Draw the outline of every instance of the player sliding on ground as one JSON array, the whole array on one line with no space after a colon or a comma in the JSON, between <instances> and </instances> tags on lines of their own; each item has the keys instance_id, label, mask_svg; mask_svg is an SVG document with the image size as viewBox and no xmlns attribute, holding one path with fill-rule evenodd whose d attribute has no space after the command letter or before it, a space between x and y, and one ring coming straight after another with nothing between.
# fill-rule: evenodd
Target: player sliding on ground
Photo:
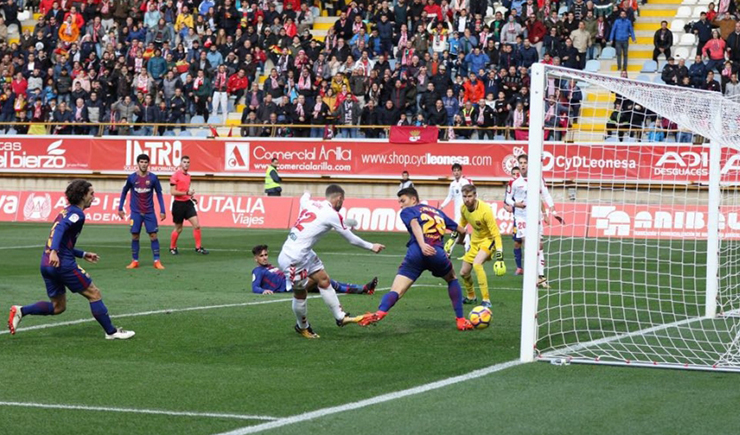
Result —
<instances>
[{"instance_id":1,"label":"player sliding on ground","mask_svg":"<svg viewBox=\"0 0 740 435\"><path fill-rule=\"evenodd\" d=\"M490 259L495 250L494 272L498 277L506 274L506 267L503 258L503 247L499 229L490 205L477 198L477 188L473 185L466 185L462 187L463 204L461 208L461 217L458 226L465 229L469 223L473 230L469 249L465 254L460 272L467 295L462 303L478 303L471 274L471 269L475 271L482 298L482 306L491 308L487 277L483 264ZM462 244L466 234L453 232L452 236L445 245L445 252L449 255L455 243Z\"/></svg>"},{"instance_id":2,"label":"player sliding on ground","mask_svg":"<svg viewBox=\"0 0 740 435\"><path fill-rule=\"evenodd\" d=\"M292 284L293 294L293 309L297 322L295 331L306 338L319 338L307 321L307 290L316 285L326 305L330 308L338 326L343 326L350 323L357 323L363 316L352 317L342 309L335 291L331 285L331 279L324 269L322 262L312 248L325 234L334 229L353 245L378 253L385 249L384 245L365 241L352 233L345 225L339 212L345 199L345 191L339 186L334 184L328 186L325 192L325 201L312 201L308 192L300 198L300 213L283 246L278 258L280 268Z\"/></svg>"},{"instance_id":3,"label":"player sliding on ground","mask_svg":"<svg viewBox=\"0 0 740 435\"><path fill-rule=\"evenodd\" d=\"M269 253L267 245L257 245L252 250L255 262L257 265L252 271L252 290L254 293L266 295L277 293L291 292L292 290L290 281L287 281L284 272L269 263ZM331 287L338 293L361 294L373 295L378 283L377 277L374 277L371 281L364 285L345 283L340 282L330 279ZM317 293L319 292L316 286L307 289L308 292Z\"/></svg>"},{"instance_id":4,"label":"player sliding on ground","mask_svg":"<svg viewBox=\"0 0 740 435\"><path fill-rule=\"evenodd\" d=\"M399 203L402 210L400 216L411 236L407 245L407 252L399 268L389 293L383 296L377 312L365 314L358 323L363 326L379 322L406 292L425 270L429 270L435 277L443 278L448 284L448 293L454 309L458 330L470 330L474 327L463 315L462 289L455 275L454 269L443 247L443 238L447 230L464 233L465 228L460 226L438 209L420 203L417 191L413 187L398 191Z\"/></svg>"},{"instance_id":5,"label":"player sliding on ground","mask_svg":"<svg viewBox=\"0 0 740 435\"><path fill-rule=\"evenodd\" d=\"M165 269L160 260L160 246L158 238L158 224L154 209L154 193L156 193L160 208L160 220L164 221L166 214L161 185L156 175L148 171L150 160L149 155L141 154L137 156L138 170L129 175L122 190L119 208L119 215L121 219L125 219L124 205L128 191L131 190L130 207L131 211L130 215L131 225L130 231L132 235L132 261L126 269L134 269L139 267L140 232L143 224L150 238L154 262L154 269Z\"/></svg>"},{"instance_id":6,"label":"player sliding on ground","mask_svg":"<svg viewBox=\"0 0 740 435\"><path fill-rule=\"evenodd\" d=\"M98 263L99 255L92 252L85 252L75 248L77 239L82 230L85 220L84 208L89 208L94 198L94 189L88 181L78 179L71 182L66 189L65 195L69 204L57 216L52 227L42 255L40 270L46 286L48 298L52 301L40 301L34 304L23 306L15 305L11 307L8 324L11 334L15 334L22 318L31 315L57 315L65 312L67 299L65 287L74 293L78 293L88 299L93 316L104 329L106 339L128 339L136 334L132 331L127 331L113 326L99 289L93 283L89 275L76 262L75 258L82 258L91 263Z\"/></svg>"},{"instance_id":7,"label":"player sliding on ground","mask_svg":"<svg viewBox=\"0 0 740 435\"><path fill-rule=\"evenodd\" d=\"M526 209L528 201L527 194L527 181L528 157L525 153L517 157L520 171L520 176L510 181L510 186L507 190L506 204L513 204L517 238L513 239L523 245L526 232ZM544 208L544 212L540 216L541 221L539 226L540 232L538 237L540 241L537 255L538 261L538 279L537 286L543 288L550 288L545 273L545 261L542 242L542 221L549 225L550 223L549 216L553 215L562 225L563 219L555 212L553 200L546 185L542 179L540 190L540 198L535 199L536 205Z\"/></svg>"}]
</instances>

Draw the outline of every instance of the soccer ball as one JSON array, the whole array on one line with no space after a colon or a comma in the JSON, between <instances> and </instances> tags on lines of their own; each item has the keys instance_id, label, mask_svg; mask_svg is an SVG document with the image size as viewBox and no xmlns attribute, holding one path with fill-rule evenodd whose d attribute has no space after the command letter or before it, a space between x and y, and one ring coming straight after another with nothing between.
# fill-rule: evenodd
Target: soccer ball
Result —
<instances>
[{"instance_id":1,"label":"soccer ball","mask_svg":"<svg viewBox=\"0 0 740 435\"><path fill-rule=\"evenodd\" d=\"M470 321L476 329L483 329L487 328L490 324L492 317L492 313L490 309L486 307L482 306L477 306L470 311L469 318Z\"/></svg>"}]
</instances>

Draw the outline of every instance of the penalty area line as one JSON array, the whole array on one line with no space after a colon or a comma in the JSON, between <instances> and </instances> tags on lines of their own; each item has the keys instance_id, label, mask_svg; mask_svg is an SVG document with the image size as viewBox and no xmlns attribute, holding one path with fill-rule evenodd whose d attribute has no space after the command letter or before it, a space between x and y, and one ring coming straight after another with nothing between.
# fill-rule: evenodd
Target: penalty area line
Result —
<instances>
[{"instance_id":1,"label":"penalty area line","mask_svg":"<svg viewBox=\"0 0 740 435\"><path fill-rule=\"evenodd\" d=\"M77 405L53 404L48 404L29 402L22 402L0 401L0 406L50 409L112 412L142 414L159 415L183 417L203 417L228 419L249 420L272 421L278 420L277 417L266 416L200 412L174 411L151 409L125 408Z\"/></svg>"},{"instance_id":2,"label":"penalty area line","mask_svg":"<svg viewBox=\"0 0 740 435\"><path fill-rule=\"evenodd\" d=\"M461 375L407 389L377 396L367 399L333 407L325 408L252 426L249 426L218 434L219 435L245 435L312 420L347 411L354 410L411 396L443 388L452 385L486 376L524 363L518 360L514 360L497 364Z\"/></svg>"}]
</instances>

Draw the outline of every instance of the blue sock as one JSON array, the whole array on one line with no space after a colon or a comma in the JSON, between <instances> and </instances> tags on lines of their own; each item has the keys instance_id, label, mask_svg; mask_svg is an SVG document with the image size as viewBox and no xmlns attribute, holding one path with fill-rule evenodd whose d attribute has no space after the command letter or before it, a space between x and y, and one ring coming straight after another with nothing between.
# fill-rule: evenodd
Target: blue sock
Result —
<instances>
[{"instance_id":1,"label":"blue sock","mask_svg":"<svg viewBox=\"0 0 740 435\"><path fill-rule=\"evenodd\" d=\"M45 316L50 315L54 315L54 308L52 303L47 301L40 301L34 304L23 306L21 309L21 316L32 315L40 315Z\"/></svg>"},{"instance_id":2,"label":"blue sock","mask_svg":"<svg viewBox=\"0 0 740 435\"><path fill-rule=\"evenodd\" d=\"M521 247L519 248L514 248L514 251L513 249L516 264L517 268L522 268L522 249Z\"/></svg>"},{"instance_id":3,"label":"blue sock","mask_svg":"<svg viewBox=\"0 0 740 435\"><path fill-rule=\"evenodd\" d=\"M459 283L456 278L448 283L448 294L453 306L454 311L457 318L463 317L463 305L462 290Z\"/></svg>"},{"instance_id":4,"label":"blue sock","mask_svg":"<svg viewBox=\"0 0 740 435\"><path fill-rule=\"evenodd\" d=\"M346 283L339 282L332 279L331 278L330 282L333 289L338 293L351 293L353 294L362 293L362 287L357 285Z\"/></svg>"},{"instance_id":5,"label":"blue sock","mask_svg":"<svg viewBox=\"0 0 740 435\"><path fill-rule=\"evenodd\" d=\"M132 257L134 261L138 261L139 260L140 240L136 239L132 239L131 247L132 249Z\"/></svg>"},{"instance_id":6,"label":"blue sock","mask_svg":"<svg viewBox=\"0 0 740 435\"><path fill-rule=\"evenodd\" d=\"M90 303L90 308L92 313L94 317L103 328L108 335L113 334L116 330L112 323L108 313L107 308L101 299Z\"/></svg>"},{"instance_id":7,"label":"blue sock","mask_svg":"<svg viewBox=\"0 0 740 435\"><path fill-rule=\"evenodd\" d=\"M155 239L151 241L151 247L153 254L154 261L156 261L160 260L160 244L158 239Z\"/></svg>"},{"instance_id":8,"label":"blue sock","mask_svg":"<svg viewBox=\"0 0 740 435\"><path fill-rule=\"evenodd\" d=\"M378 309L379 311L388 312L395 304L399 298L399 294L395 292L391 291L384 295L382 299Z\"/></svg>"}]
</instances>

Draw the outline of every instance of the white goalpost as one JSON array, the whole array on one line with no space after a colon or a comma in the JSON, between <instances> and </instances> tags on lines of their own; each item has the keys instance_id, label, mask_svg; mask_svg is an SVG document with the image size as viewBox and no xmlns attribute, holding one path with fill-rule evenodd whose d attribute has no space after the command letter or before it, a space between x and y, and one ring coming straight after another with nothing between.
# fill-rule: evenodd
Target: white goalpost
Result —
<instances>
[{"instance_id":1,"label":"white goalpost","mask_svg":"<svg viewBox=\"0 0 740 435\"><path fill-rule=\"evenodd\" d=\"M530 108L527 227L525 244L521 346L521 361L564 359L571 362L711 370L740 371L740 193L740 105L716 93L536 64L532 68L532 96ZM555 199L557 211L566 223L545 225L535 204L543 177ZM544 246L549 289L537 289L537 252L540 241Z\"/></svg>"}]
</instances>

